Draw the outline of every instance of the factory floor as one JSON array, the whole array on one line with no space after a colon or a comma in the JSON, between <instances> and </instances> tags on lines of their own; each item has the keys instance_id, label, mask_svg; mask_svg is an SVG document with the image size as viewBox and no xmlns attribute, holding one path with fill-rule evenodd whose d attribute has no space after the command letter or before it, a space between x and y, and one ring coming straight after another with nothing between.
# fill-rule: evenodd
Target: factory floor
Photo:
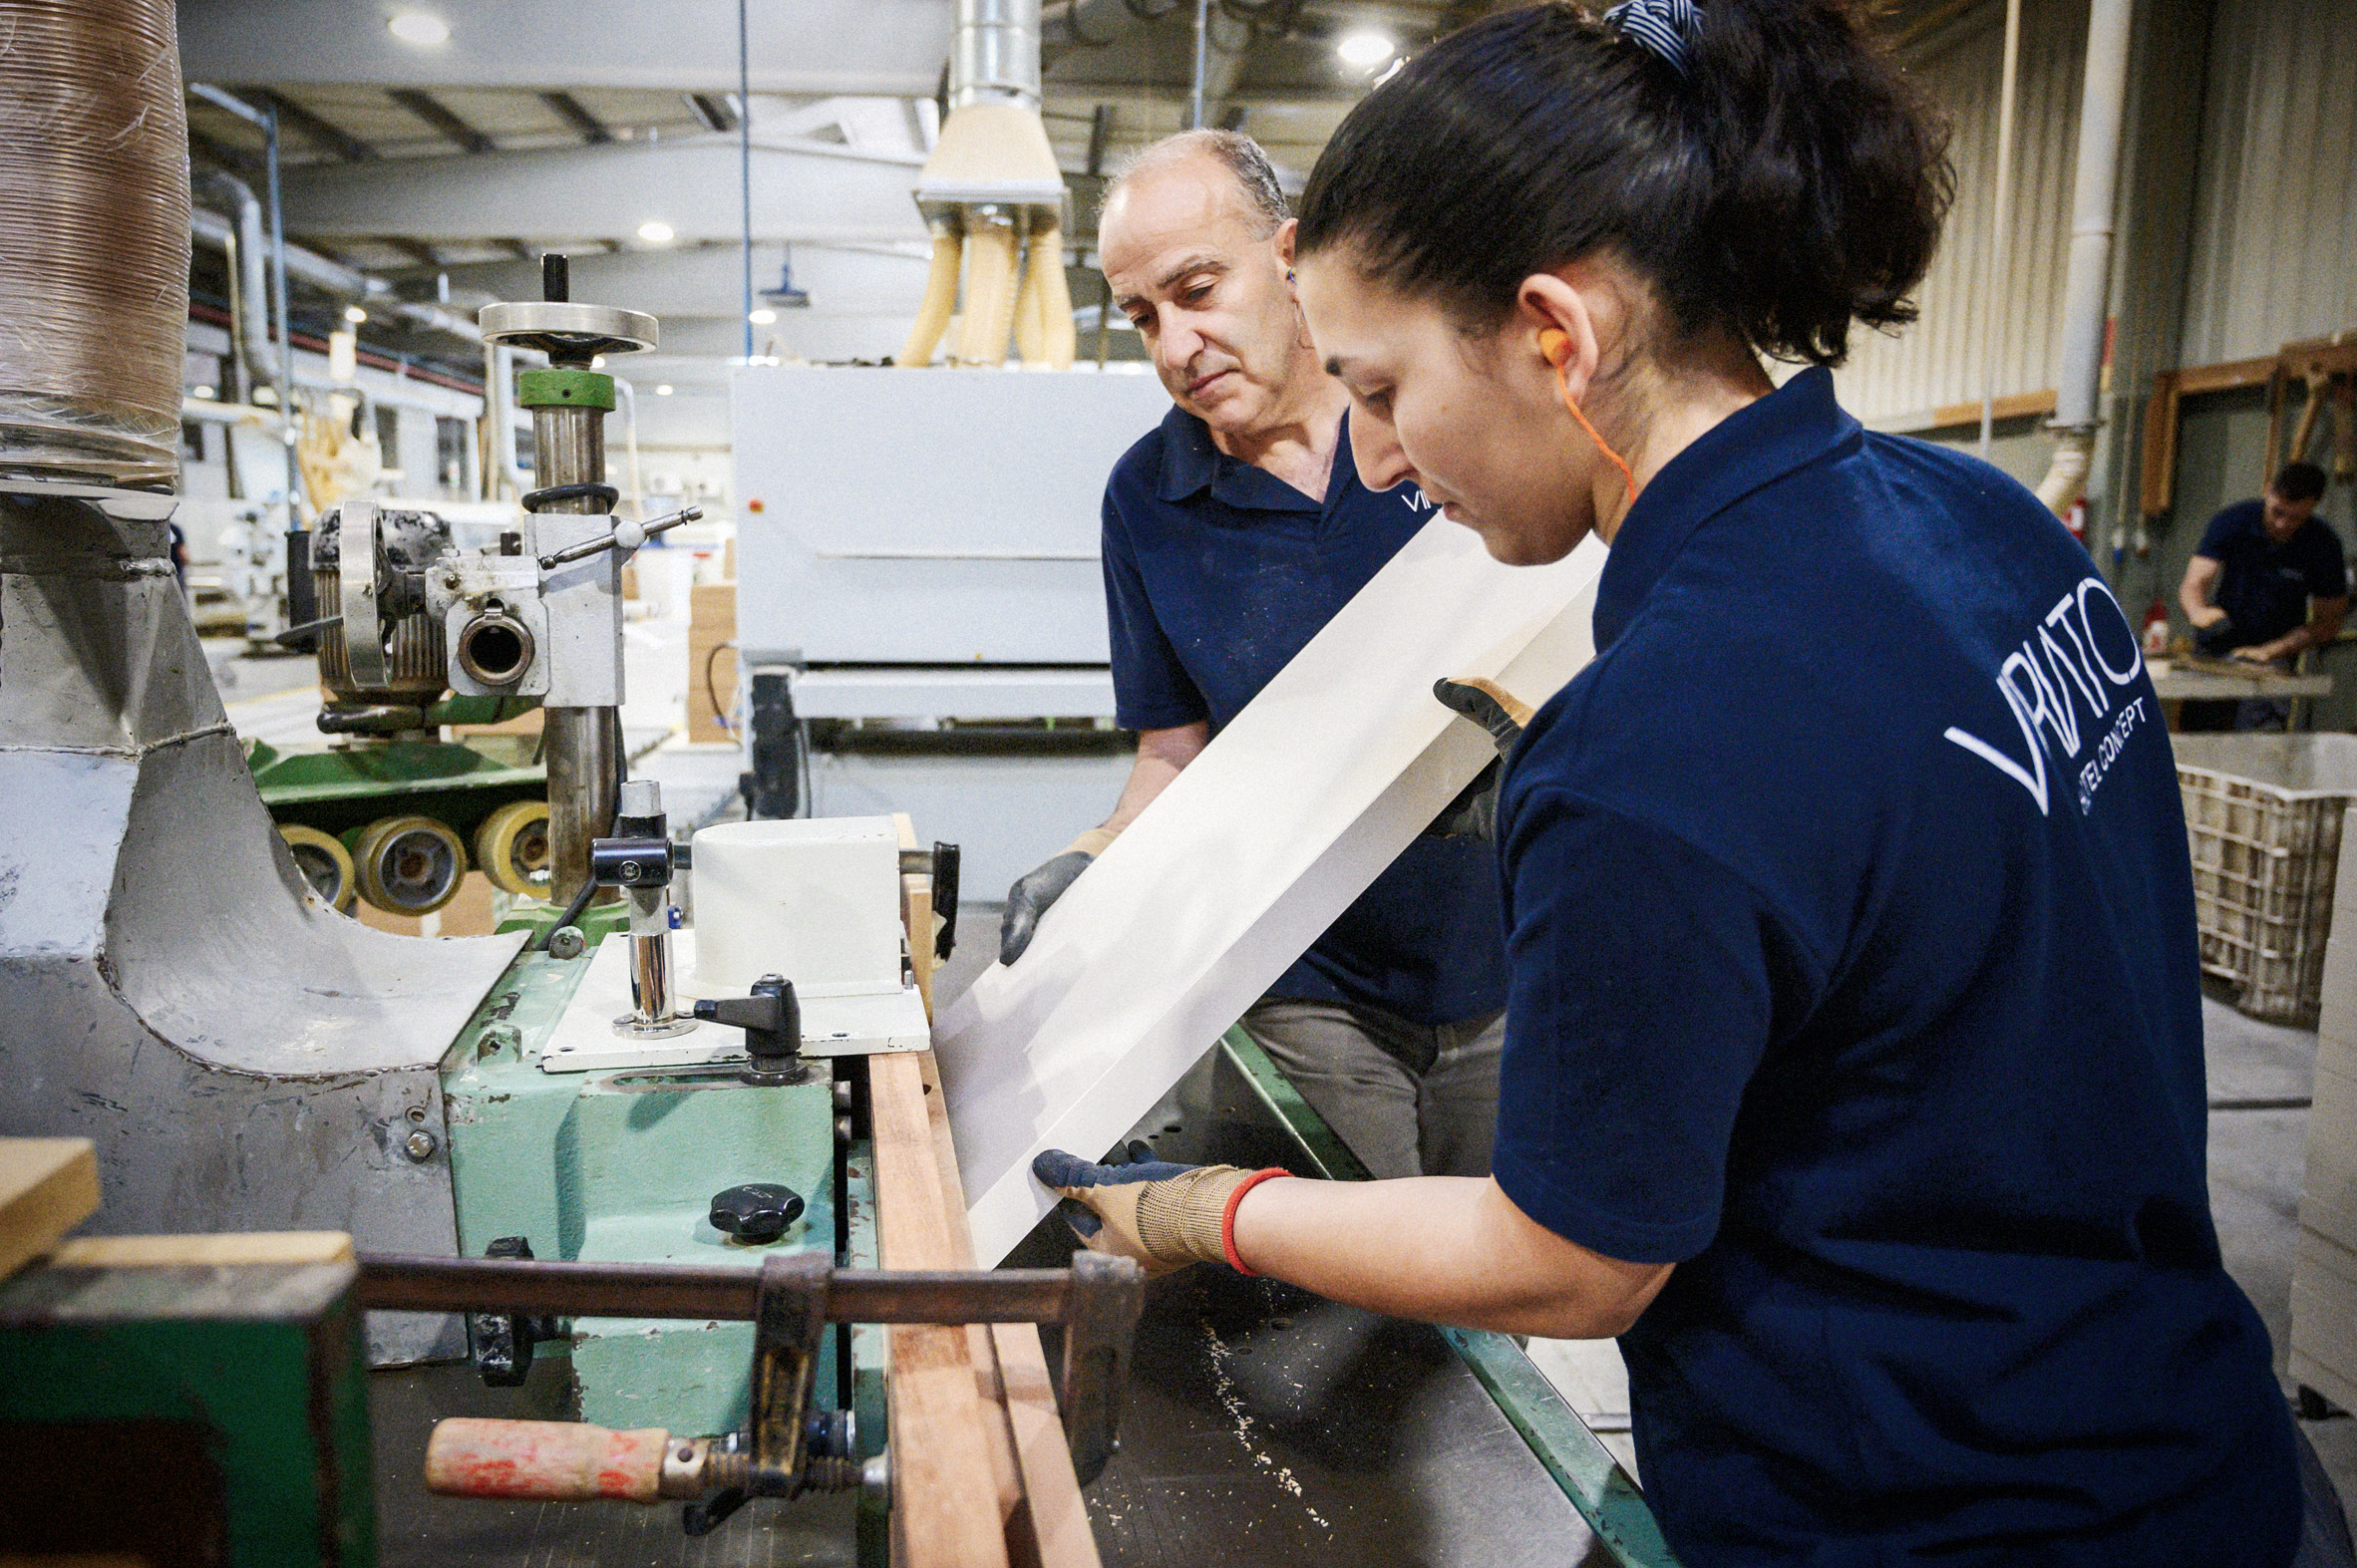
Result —
<instances>
[{"instance_id":1,"label":"factory floor","mask_svg":"<svg viewBox=\"0 0 2357 1568\"><path fill-rule=\"evenodd\" d=\"M2209 1097L2208 1174L2213 1213L2226 1266L2257 1308L2273 1341L2278 1377L2284 1372L2290 1327L2291 1270L2305 1157L2307 1110L2316 1045L2315 1033L2254 1022L2214 995L2202 1000ZM1613 1342L1533 1341L1526 1347L1531 1358L1633 1476L1639 1473L1629 1429L1626 1372ZM961 904L958 949L935 980L936 1010L964 991L994 958L1000 905ZM2357 1418L2343 1417L2301 1423L2345 1501L2357 1503Z\"/></svg>"}]
</instances>

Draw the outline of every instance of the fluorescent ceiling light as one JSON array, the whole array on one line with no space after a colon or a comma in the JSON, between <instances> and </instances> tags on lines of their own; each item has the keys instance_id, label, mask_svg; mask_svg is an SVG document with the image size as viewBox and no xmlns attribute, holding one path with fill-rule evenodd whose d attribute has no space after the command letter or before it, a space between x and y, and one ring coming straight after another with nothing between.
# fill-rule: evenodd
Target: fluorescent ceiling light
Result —
<instances>
[{"instance_id":1,"label":"fluorescent ceiling light","mask_svg":"<svg viewBox=\"0 0 2357 1568\"><path fill-rule=\"evenodd\" d=\"M1393 40L1381 33L1369 29L1345 34L1336 45L1337 56L1346 64L1359 69L1369 69L1391 59L1397 50Z\"/></svg>"},{"instance_id":2,"label":"fluorescent ceiling light","mask_svg":"<svg viewBox=\"0 0 2357 1568\"><path fill-rule=\"evenodd\" d=\"M351 305L346 307L343 313L343 319L348 323L355 326L365 323L368 318L366 311L357 305Z\"/></svg>"},{"instance_id":3,"label":"fluorescent ceiling light","mask_svg":"<svg viewBox=\"0 0 2357 1568\"><path fill-rule=\"evenodd\" d=\"M655 388L656 396L667 397L673 395L673 388L671 384L660 384Z\"/></svg>"},{"instance_id":4,"label":"fluorescent ceiling light","mask_svg":"<svg viewBox=\"0 0 2357 1568\"><path fill-rule=\"evenodd\" d=\"M747 319L751 324L764 326L774 324L778 319L776 310L766 307L760 307L749 312Z\"/></svg>"},{"instance_id":5,"label":"fluorescent ceiling light","mask_svg":"<svg viewBox=\"0 0 2357 1568\"><path fill-rule=\"evenodd\" d=\"M394 15L387 24L392 35L408 44L427 47L440 45L448 41L451 32L447 22L435 15L418 11L408 11Z\"/></svg>"},{"instance_id":6,"label":"fluorescent ceiling light","mask_svg":"<svg viewBox=\"0 0 2357 1568\"><path fill-rule=\"evenodd\" d=\"M669 244L674 237L674 230L671 224L659 219L651 219L639 225L637 231L638 238L653 244Z\"/></svg>"}]
</instances>

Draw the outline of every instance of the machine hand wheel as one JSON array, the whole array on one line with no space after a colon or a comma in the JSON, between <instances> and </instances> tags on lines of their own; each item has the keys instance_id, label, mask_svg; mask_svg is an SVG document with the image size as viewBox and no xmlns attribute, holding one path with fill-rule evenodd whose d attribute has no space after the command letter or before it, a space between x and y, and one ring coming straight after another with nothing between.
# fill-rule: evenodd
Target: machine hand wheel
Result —
<instances>
[{"instance_id":1,"label":"machine hand wheel","mask_svg":"<svg viewBox=\"0 0 2357 1568\"><path fill-rule=\"evenodd\" d=\"M550 882L551 848L549 806L541 800L517 800L497 808L477 829L474 840L475 862L495 886L510 894L546 899Z\"/></svg>"},{"instance_id":2,"label":"machine hand wheel","mask_svg":"<svg viewBox=\"0 0 2357 1568\"><path fill-rule=\"evenodd\" d=\"M357 897L355 863L340 840L315 828L297 823L280 823L277 828L299 870L318 897L333 909L348 913Z\"/></svg>"},{"instance_id":3,"label":"machine hand wheel","mask_svg":"<svg viewBox=\"0 0 2357 1568\"><path fill-rule=\"evenodd\" d=\"M466 850L458 834L444 823L421 814L380 818L360 830L352 847L359 894L375 907L400 915L421 916L441 908L457 894L467 865Z\"/></svg>"}]
</instances>

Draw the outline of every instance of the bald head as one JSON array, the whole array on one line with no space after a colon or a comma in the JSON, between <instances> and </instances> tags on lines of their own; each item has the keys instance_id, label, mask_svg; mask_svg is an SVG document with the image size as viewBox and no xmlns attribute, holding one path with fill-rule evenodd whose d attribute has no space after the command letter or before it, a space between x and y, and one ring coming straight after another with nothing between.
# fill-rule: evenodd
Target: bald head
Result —
<instances>
[{"instance_id":1,"label":"bald head","mask_svg":"<svg viewBox=\"0 0 2357 1568\"><path fill-rule=\"evenodd\" d=\"M1261 432L1298 423L1304 410L1334 397L1310 348L1291 290L1293 223L1258 146L1235 133L1199 132L1167 139L1128 163L1109 191L1099 225L1100 259L1117 307L1137 327L1164 383L1178 406L1206 422L1217 439L1249 443Z\"/></svg>"},{"instance_id":2,"label":"bald head","mask_svg":"<svg viewBox=\"0 0 2357 1568\"><path fill-rule=\"evenodd\" d=\"M1252 139L1234 131L1197 130L1179 133L1149 146L1123 162L1106 188L1104 206L1111 208L1133 182L1184 165L1206 164L1222 172L1246 211L1257 238L1267 238L1291 217L1288 203L1264 150Z\"/></svg>"}]
</instances>

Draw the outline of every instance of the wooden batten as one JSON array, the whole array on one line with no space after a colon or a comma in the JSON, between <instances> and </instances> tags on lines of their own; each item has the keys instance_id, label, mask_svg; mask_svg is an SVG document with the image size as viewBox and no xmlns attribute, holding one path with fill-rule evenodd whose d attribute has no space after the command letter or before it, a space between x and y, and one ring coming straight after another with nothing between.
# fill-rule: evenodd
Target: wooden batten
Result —
<instances>
[{"instance_id":1,"label":"wooden batten","mask_svg":"<svg viewBox=\"0 0 2357 1568\"><path fill-rule=\"evenodd\" d=\"M1071 1459L1038 1330L1020 1325L906 1326L890 1329L888 1383L894 1470L892 1513L893 1562L907 1568L1101 1568ZM936 1066L931 1053L877 1055L867 1059L880 1260L885 1268L967 1270L975 1255ZM930 988L932 920L930 878L913 873L903 877L904 912L921 982ZM903 847L917 846L911 823L896 817Z\"/></svg>"}]
</instances>

